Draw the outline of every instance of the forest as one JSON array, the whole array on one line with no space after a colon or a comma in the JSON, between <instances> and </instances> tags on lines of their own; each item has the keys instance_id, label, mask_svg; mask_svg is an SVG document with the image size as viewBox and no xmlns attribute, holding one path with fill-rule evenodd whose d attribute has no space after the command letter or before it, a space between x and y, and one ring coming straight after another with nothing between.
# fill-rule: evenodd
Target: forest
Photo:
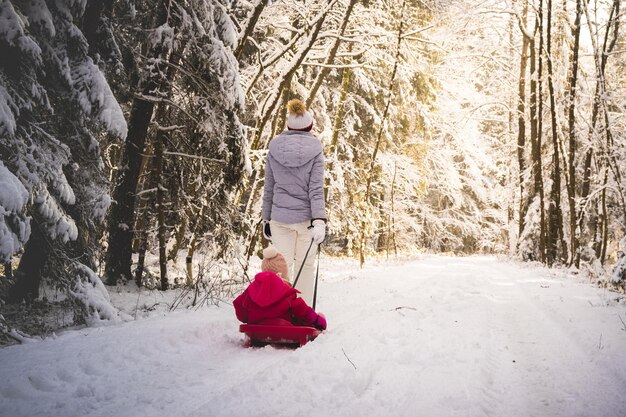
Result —
<instances>
[{"instance_id":1,"label":"forest","mask_svg":"<svg viewBox=\"0 0 626 417\"><path fill-rule=\"evenodd\" d=\"M270 139L285 129L287 101L300 97L314 114L314 132L323 143L328 234L322 249L327 256L356 258L362 266L369 260L422 253L497 254L586 273L604 286L626 288L626 41L624 4L611 0L0 0L0 303L2 309L60 297L78 324L106 318L109 311L94 295L128 283L155 290L179 288L195 302L234 293L249 279L249 263L266 244L259 229L265 157ZM0 315L0 329L10 327Z\"/></svg>"}]
</instances>

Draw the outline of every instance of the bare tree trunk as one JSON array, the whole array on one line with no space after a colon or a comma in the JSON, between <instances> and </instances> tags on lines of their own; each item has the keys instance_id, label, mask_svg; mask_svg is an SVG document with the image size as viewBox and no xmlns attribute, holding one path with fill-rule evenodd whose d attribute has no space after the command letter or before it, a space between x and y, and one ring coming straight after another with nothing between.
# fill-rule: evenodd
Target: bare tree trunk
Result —
<instances>
[{"instance_id":1,"label":"bare tree trunk","mask_svg":"<svg viewBox=\"0 0 626 417\"><path fill-rule=\"evenodd\" d=\"M329 151L331 158L328 159L328 171L333 173L333 166L334 162L337 158L337 152L340 130L344 121L345 109L345 103L348 96L351 72L350 68L343 68L341 90L339 96L336 113L334 118ZM325 189L328 189L330 182L330 175L327 175L325 179ZM329 194L328 192L324 194L326 202L328 202ZM349 51L352 51L352 45L349 45Z\"/></svg>"},{"instance_id":2,"label":"bare tree trunk","mask_svg":"<svg viewBox=\"0 0 626 417\"><path fill-rule=\"evenodd\" d=\"M146 230L150 222L151 212L149 208L154 202L154 198L149 195L141 195L139 205L137 209L137 214L138 218L136 222L135 234L132 246L133 250L138 253L138 261L136 266L134 279L137 287L141 287L143 281L143 277L145 262L145 256L148 246L148 231ZM148 161L148 157L144 155L144 162L141 169L141 174L143 185L138 186L139 188L150 189L152 185L150 183L146 186L145 182L150 182L154 180L154 175L146 175L146 170L148 166L152 161ZM153 150L149 147L146 154L152 154Z\"/></svg>"},{"instance_id":3,"label":"bare tree trunk","mask_svg":"<svg viewBox=\"0 0 626 417\"><path fill-rule=\"evenodd\" d=\"M145 257L147 250L147 240L145 239L141 241L138 250L138 261L137 266L135 272L135 282L138 288L142 286L143 279L143 275L145 264Z\"/></svg>"},{"instance_id":4,"label":"bare tree trunk","mask_svg":"<svg viewBox=\"0 0 626 417\"><path fill-rule=\"evenodd\" d=\"M569 76L568 99L568 135L569 139L568 156L568 168L567 172L568 178L568 188L567 186L570 220L570 256L569 265L573 264L578 257L578 239L576 227L577 226L575 184L576 186L575 160L576 156L575 106L577 85L578 69L578 60L580 40L581 22L582 9L581 4L581 0L576 0L576 14L572 34L574 38L574 43L572 49L572 64Z\"/></svg>"},{"instance_id":5,"label":"bare tree trunk","mask_svg":"<svg viewBox=\"0 0 626 417\"><path fill-rule=\"evenodd\" d=\"M7 262L3 263L4 273L4 277L7 279L12 279L13 277L13 270L11 261L10 260Z\"/></svg>"},{"instance_id":6,"label":"bare tree trunk","mask_svg":"<svg viewBox=\"0 0 626 417\"><path fill-rule=\"evenodd\" d=\"M401 55L401 45L404 28L403 21L406 0L402 2L400 14L395 56L393 69L390 77L390 81L386 93L387 97L385 107L381 119L380 126L372 154L367 175L366 186L363 202L366 208L369 203L372 182L374 177L374 170L379 149L383 136L385 123L388 116L391 99L393 95L393 88ZM360 267L363 267L365 260L365 245L366 241L365 230L365 219L361 224L359 248L360 258Z\"/></svg>"},{"instance_id":7,"label":"bare tree trunk","mask_svg":"<svg viewBox=\"0 0 626 417\"><path fill-rule=\"evenodd\" d=\"M286 107L291 95L291 84L293 77L293 73L291 73L287 81L281 95L281 98L277 107L277 111L274 116L271 137L276 136L284 130L286 123L286 118L287 114Z\"/></svg>"},{"instance_id":8,"label":"bare tree trunk","mask_svg":"<svg viewBox=\"0 0 626 417\"><path fill-rule=\"evenodd\" d=\"M113 7L115 0L88 0L86 3L85 10L81 24L81 30L87 40L89 47L89 54L92 58L97 55L102 43L107 41L107 39L103 39L102 23L111 18Z\"/></svg>"},{"instance_id":9,"label":"bare tree trunk","mask_svg":"<svg viewBox=\"0 0 626 417\"><path fill-rule=\"evenodd\" d=\"M164 196L165 192L163 169L164 147L164 143L166 139L165 134L162 129L157 129L157 133L155 139L155 160L156 196L157 228L159 263L161 290L168 290L167 265L166 242L165 207L165 200ZM162 120L166 112L166 105L161 103L156 113L158 121Z\"/></svg>"},{"instance_id":10,"label":"bare tree trunk","mask_svg":"<svg viewBox=\"0 0 626 417\"><path fill-rule=\"evenodd\" d=\"M320 71L315 80L307 98L306 103L307 108L311 106L320 87L327 76L330 72L331 66L334 62L350 18L354 7L358 0L350 0L350 1L343 16L343 19L334 43L331 48L325 61L325 66ZM352 49L352 43L348 48ZM345 67L344 71L349 69Z\"/></svg>"},{"instance_id":11,"label":"bare tree trunk","mask_svg":"<svg viewBox=\"0 0 626 417\"><path fill-rule=\"evenodd\" d=\"M330 144L330 155L334 154L337 150L339 136L345 113L345 105L348 95L350 83L351 69L349 68L344 68L343 72L341 88L337 106L337 111L334 118Z\"/></svg>"},{"instance_id":12,"label":"bare tree trunk","mask_svg":"<svg viewBox=\"0 0 626 417\"><path fill-rule=\"evenodd\" d=\"M165 191L166 193L164 174L164 153L168 130L160 126L166 120L171 107L163 101L157 108L155 117L156 121L156 131L154 148L155 150L155 172L156 196L157 227L159 263L161 290L167 290L169 285L167 275L167 258L166 241L167 227L165 223ZM167 95L171 95L171 86L177 74L177 68L187 46L186 40L179 43L177 50L173 51L170 60L171 65L168 67L166 76L163 87Z\"/></svg>"},{"instance_id":13,"label":"bare tree trunk","mask_svg":"<svg viewBox=\"0 0 626 417\"><path fill-rule=\"evenodd\" d=\"M246 22L243 30L239 38L238 44L234 52L235 57L239 62L242 55L249 37L252 34L260 16L265 8L268 4L270 0L260 0L250 14L250 16Z\"/></svg>"},{"instance_id":14,"label":"bare tree trunk","mask_svg":"<svg viewBox=\"0 0 626 417\"><path fill-rule=\"evenodd\" d=\"M551 176L552 184L550 192L548 219L548 227L547 232L548 236L546 248L546 261L551 266L557 257L559 242L562 250L565 250L563 239L561 200L561 175L556 110L556 104L554 88L552 52L551 46L552 42L552 0L548 0L547 20L547 24L546 28L547 32L547 49L548 83L550 104L552 149L553 153L552 159L553 169Z\"/></svg>"},{"instance_id":15,"label":"bare tree trunk","mask_svg":"<svg viewBox=\"0 0 626 417\"><path fill-rule=\"evenodd\" d=\"M545 230L544 197L541 154L542 138L542 57L543 35L543 14L542 12L543 2L540 0L530 52L530 76L531 82L530 88L531 96L530 94L531 139L532 170L534 182L533 191L533 198L539 197L540 232L539 237L539 260L545 263ZM539 31L539 45L537 45L536 32Z\"/></svg>"},{"instance_id":16,"label":"bare tree trunk","mask_svg":"<svg viewBox=\"0 0 626 417\"><path fill-rule=\"evenodd\" d=\"M397 247L395 231L395 186L397 174L397 164L394 164L394 173L391 186L391 193L390 198L391 210L388 221L388 231L387 247L386 249L388 255L390 250L389 244L393 243L394 252L397 256Z\"/></svg>"},{"instance_id":17,"label":"bare tree trunk","mask_svg":"<svg viewBox=\"0 0 626 417\"><path fill-rule=\"evenodd\" d=\"M604 264L608 243L608 218L606 196L607 187L608 179L608 170L609 169L605 170L604 179L601 195L601 213L600 218L602 222L600 252L599 257L601 264Z\"/></svg>"},{"instance_id":18,"label":"bare tree trunk","mask_svg":"<svg viewBox=\"0 0 626 417\"><path fill-rule=\"evenodd\" d=\"M176 261L179 252L184 242L185 236L187 230L188 222L187 216L185 213L182 217L181 222L178 226L175 235L175 241L168 255L168 260Z\"/></svg>"},{"instance_id":19,"label":"bare tree trunk","mask_svg":"<svg viewBox=\"0 0 626 417\"><path fill-rule=\"evenodd\" d=\"M25 246L16 274L16 283L10 288L7 301L11 303L26 301L31 302L39 297L39 289L42 278L42 274L51 250L50 244L40 226L37 220L31 221L31 234L29 239Z\"/></svg>"},{"instance_id":20,"label":"bare tree trunk","mask_svg":"<svg viewBox=\"0 0 626 417\"><path fill-rule=\"evenodd\" d=\"M119 278L131 279L131 271L132 242L134 233L136 194L142 157L146 142L148 128L153 113L154 105L153 99L148 98L158 91L161 83L162 60L167 56L168 52L162 43L158 43L150 48L148 55L153 62L155 68L145 68L148 74L139 87L141 93L134 98L130 113L128 133L125 143L118 183L112 192L114 203L111 209L108 226L109 236L105 271L106 283L113 286ZM169 14L169 2L162 0L156 7L156 15L153 26L157 27L167 22Z\"/></svg>"},{"instance_id":21,"label":"bare tree trunk","mask_svg":"<svg viewBox=\"0 0 626 417\"><path fill-rule=\"evenodd\" d=\"M518 104L517 106L518 120L517 152L519 172L519 188L520 192L518 236L521 237L525 228L525 219L527 207L526 200L524 196L525 192L524 181L524 174L526 167L524 152L526 144L526 121L525 117L526 95L526 73L528 57L528 51L531 39L526 32L528 5L524 3L522 16L520 24L522 35L522 47L520 61L520 65L518 87Z\"/></svg>"}]
</instances>

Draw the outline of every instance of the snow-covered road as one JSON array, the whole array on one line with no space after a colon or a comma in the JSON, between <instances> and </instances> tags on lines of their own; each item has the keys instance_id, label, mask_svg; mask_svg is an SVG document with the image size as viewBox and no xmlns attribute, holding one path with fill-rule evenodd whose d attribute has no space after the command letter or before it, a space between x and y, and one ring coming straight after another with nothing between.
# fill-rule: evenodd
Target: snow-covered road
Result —
<instances>
[{"instance_id":1,"label":"snow-covered road","mask_svg":"<svg viewBox=\"0 0 626 417\"><path fill-rule=\"evenodd\" d=\"M409 262L379 263L360 271L349 261L323 261L318 307L329 319L329 331L301 349L243 348L232 306L193 311L180 311L114 326L70 331L54 339L0 349L0 416L118 416L242 416L404 416L447 417L451 416L544 417L557 416L626 417L626 325L626 305L616 294L545 269L504 262L488 257L453 258L435 256Z\"/></svg>"}]
</instances>

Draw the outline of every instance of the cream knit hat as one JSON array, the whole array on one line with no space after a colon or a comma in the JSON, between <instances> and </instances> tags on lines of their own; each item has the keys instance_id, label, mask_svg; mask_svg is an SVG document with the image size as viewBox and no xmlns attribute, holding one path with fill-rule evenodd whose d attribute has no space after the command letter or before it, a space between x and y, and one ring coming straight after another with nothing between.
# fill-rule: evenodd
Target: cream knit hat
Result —
<instances>
[{"instance_id":1,"label":"cream knit hat","mask_svg":"<svg viewBox=\"0 0 626 417\"><path fill-rule=\"evenodd\" d=\"M285 259L282 254L280 254L274 246L269 246L263 250L263 258L261 266L262 271L270 271L275 273L281 277L285 282L289 284L289 280L288 267Z\"/></svg>"},{"instance_id":2,"label":"cream knit hat","mask_svg":"<svg viewBox=\"0 0 626 417\"><path fill-rule=\"evenodd\" d=\"M313 123L313 118L311 113L306 110L306 106L303 102L297 99L293 99L288 102L287 107L288 114L287 119L287 125L288 129L297 130L303 130L307 129L311 127Z\"/></svg>"}]
</instances>

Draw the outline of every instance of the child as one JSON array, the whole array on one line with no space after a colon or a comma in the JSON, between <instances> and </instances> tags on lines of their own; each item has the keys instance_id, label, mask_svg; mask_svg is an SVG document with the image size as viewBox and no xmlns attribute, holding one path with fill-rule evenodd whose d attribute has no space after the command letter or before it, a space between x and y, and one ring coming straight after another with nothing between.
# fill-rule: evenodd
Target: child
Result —
<instances>
[{"instance_id":1,"label":"child","mask_svg":"<svg viewBox=\"0 0 626 417\"><path fill-rule=\"evenodd\" d=\"M291 287L288 275L287 264L283 256L272 245L263 251L262 272L256 274L253 281L244 292L233 301L237 317L242 323L276 325L298 325L315 327L320 330L326 329L327 324L324 315L316 313L302 298L297 297L299 291Z\"/></svg>"}]
</instances>

